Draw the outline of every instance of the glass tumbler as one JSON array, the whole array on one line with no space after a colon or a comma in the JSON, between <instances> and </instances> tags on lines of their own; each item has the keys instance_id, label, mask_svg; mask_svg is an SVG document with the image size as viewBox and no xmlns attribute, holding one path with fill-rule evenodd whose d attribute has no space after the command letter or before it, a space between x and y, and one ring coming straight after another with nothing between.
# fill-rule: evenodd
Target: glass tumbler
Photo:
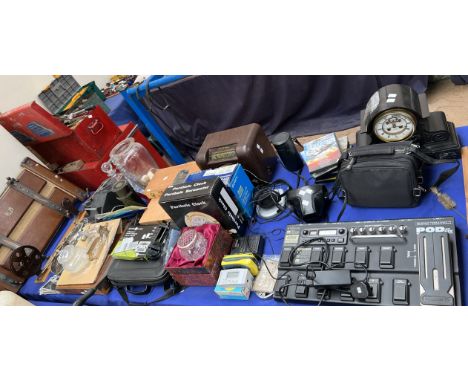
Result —
<instances>
[{"instance_id":1,"label":"glass tumbler","mask_svg":"<svg viewBox=\"0 0 468 382\"><path fill-rule=\"evenodd\" d=\"M182 233L177 242L180 253L182 257L189 261L195 261L205 255L207 247L207 239L203 235L203 234L198 232L194 229L188 229Z\"/></svg>"}]
</instances>

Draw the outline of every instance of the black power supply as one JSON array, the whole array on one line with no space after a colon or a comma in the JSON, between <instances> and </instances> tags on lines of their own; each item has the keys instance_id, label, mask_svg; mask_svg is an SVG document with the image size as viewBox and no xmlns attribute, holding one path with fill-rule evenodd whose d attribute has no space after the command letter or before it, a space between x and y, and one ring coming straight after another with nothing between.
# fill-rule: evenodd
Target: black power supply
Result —
<instances>
[{"instance_id":1,"label":"black power supply","mask_svg":"<svg viewBox=\"0 0 468 382\"><path fill-rule=\"evenodd\" d=\"M231 250L231 254L244 253L251 253L258 259L262 258L264 251L265 239L260 235L249 235L251 236L246 236L235 239L232 246Z\"/></svg>"},{"instance_id":2,"label":"black power supply","mask_svg":"<svg viewBox=\"0 0 468 382\"><path fill-rule=\"evenodd\" d=\"M339 270L331 270L313 271L311 275L313 279L313 286L318 289L327 287L331 287L348 286L352 284L350 270L341 269Z\"/></svg>"}]
</instances>

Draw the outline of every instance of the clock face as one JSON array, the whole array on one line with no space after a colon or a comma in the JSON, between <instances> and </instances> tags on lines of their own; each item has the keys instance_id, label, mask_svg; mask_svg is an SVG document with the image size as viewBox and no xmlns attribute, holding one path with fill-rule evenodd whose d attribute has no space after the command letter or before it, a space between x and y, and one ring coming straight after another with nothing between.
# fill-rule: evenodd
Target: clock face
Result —
<instances>
[{"instance_id":1,"label":"clock face","mask_svg":"<svg viewBox=\"0 0 468 382\"><path fill-rule=\"evenodd\" d=\"M416 126L416 121L414 116L410 113L404 110L398 109L393 109L385 112L378 116L374 122L374 133L381 141L388 142L395 142L405 140L409 138L414 134Z\"/></svg>"}]
</instances>

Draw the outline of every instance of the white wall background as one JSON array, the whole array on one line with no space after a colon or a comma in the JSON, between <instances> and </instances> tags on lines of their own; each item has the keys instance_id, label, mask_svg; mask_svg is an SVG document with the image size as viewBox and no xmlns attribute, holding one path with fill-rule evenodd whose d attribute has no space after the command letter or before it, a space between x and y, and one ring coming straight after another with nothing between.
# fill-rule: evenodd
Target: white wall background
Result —
<instances>
[{"instance_id":1,"label":"white wall background","mask_svg":"<svg viewBox=\"0 0 468 382\"><path fill-rule=\"evenodd\" d=\"M30 102L35 101L41 104L37 96L44 88L52 82L54 78L50 75L0 75L0 112L4 112ZM33 154L2 127L0 125L0 193L3 191L7 176L14 177L21 171L20 162L27 156L39 161ZM99 88L103 87L111 76L107 75L76 75L75 78L82 86L94 80Z\"/></svg>"},{"instance_id":2,"label":"white wall background","mask_svg":"<svg viewBox=\"0 0 468 382\"><path fill-rule=\"evenodd\" d=\"M5 112L21 105L34 101L43 106L42 102L38 98L38 94L51 83L55 78L51 75L0 75L0 112ZM106 82L108 82L111 76L109 75L74 75L74 77L82 86L94 80L99 88L104 86Z\"/></svg>"}]
</instances>

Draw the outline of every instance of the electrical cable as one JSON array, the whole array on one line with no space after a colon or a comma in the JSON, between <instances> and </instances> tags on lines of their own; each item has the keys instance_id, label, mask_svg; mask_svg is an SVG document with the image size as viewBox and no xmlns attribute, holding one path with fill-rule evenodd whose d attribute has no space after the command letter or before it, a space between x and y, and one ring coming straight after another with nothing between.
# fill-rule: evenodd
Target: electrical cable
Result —
<instances>
[{"instance_id":1,"label":"electrical cable","mask_svg":"<svg viewBox=\"0 0 468 382\"><path fill-rule=\"evenodd\" d=\"M322 292L322 295L317 305L317 306L321 306L322 303L326 294L328 294L328 291L330 290L326 289Z\"/></svg>"},{"instance_id":2,"label":"electrical cable","mask_svg":"<svg viewBox=\"0 0 468 382\"><path fill-rule=\"evenodd\" d=\"M296 186L297 189L300 185L300 181L302 180L303 181L305 185L310 185L309 180L310 182L310 179L306 179L301 173L302 173L302 169L300 169L296 171L292 171L286 168L282 161L279 161L280 165L287 171L295 175L296 175L297 179Z\"/></svg>"},{"instance_id":3,"label":"electrical cable","mask_svg":"<svg viewBox=\"0 0 468 382\"><path fill-rule=\"evenodd\" d=\"M271 182L265 180L261 178L260 178L252 172L250 170L246 169L243 170L248 173L252 176L257 180L265 184L270 184Z\"/></svg>"},{"instance_id":4,"label":"electrical cable","mask_svg":"<svg viewBox=\"0 0 468 382\"><path fill-rule=\"evenodd\" d=\"M263 184L263 186L257 186L252 199L250 202L256 206L263 201L270 199L274 206L279 210L279 214L271 218L264 218L257 215L251 222L253 224L257 223L262 224L280 221L291 215L300 223L304 223L304 221L299 217L289 208L280 204L281 199L286 196L289 191L293 189L289 182L281 178L275 180L271 182L266 181L260 178L250 171L245 169L246 172ZM281 192L276 188L273 187L280 184L286 185L288 189ZM288 211L286 215L281 215L286 211ZM259 220L260 217L263 221Z\"/></svg>"},{"instance_id":5,"label":"electrical cable","mask_svg":"<svg viewBox=\"0 0 468 382\"><path fill-rule=\"evenodd\" d=\"M323 262L327 264L330 254L330 250L329 245L323 237L319 236L318 236L307 240L297 245L290 251L288 259L288 262L290 266L296 266L296 267L317 263L317 261L312 262L308 262L300 264L294 264L292 259L298 249L309 244L319 241L322 241L317 245L325 245L325 252L326 256Z\"/></svg>"},{"instance_id":6,"label":"electrical cable","mask_svg":"<svg viewBox=\"0 0 468 382\"><path fill-rule=\"evenodd\" d=\"M365 271L365 277L362 279L354 279L357 281L368 283L369 277L369 273L368 269L364 264L356 263L353 261L343 261L334 265L328 264L330 250L329 245L323 237L315 237L295 246L291 251L288 257L288 263L292 266L299 267L306 266L306 275L309 271L308 267L320 265L323 270L332 270L346 264L354 264ZM293 264L293 256L297 250L305 245L313 243L320 241L317 245L325 245L325 252L326 256L324 261L317 260L299 264ZM283 291L289 286L296 286L301 284L289 282L290 278L288 273L294 270L292 269L287 270L278 277L274 276L263 257L262 256L261 260L271 278L277 281L284 279L287 275L289 280L278 289L278 293L281 300L287 305L286 296ZM331 288L325 288L321 298L317 306L320 306L329 290L335 290L350 293L350 290L339 289L330 287ZM269 236L265 236L266 241L269 243L273 255L275 255L273 245ZM280 232L284 229L274 229L268 233ZM250 232L253 234L260 234L253 231ZM249 243L249 250L253 253L251 248ZM320 286L316 284L315 287Z\"/></svg>"}]
</instances>

